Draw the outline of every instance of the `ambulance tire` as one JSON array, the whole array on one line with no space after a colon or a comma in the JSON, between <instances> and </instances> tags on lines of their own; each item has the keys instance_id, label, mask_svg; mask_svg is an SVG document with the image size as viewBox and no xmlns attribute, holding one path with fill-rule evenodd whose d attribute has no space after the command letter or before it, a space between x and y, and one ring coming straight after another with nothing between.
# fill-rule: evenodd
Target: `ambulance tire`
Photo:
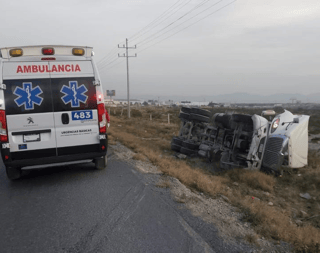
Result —
<instances>
[{"instance_id":1,"label":"ambulance tire","mask_svg":"<svg viewBox=\"0 0 320 253\"><path fill-rule=\"evenodd\" d=\"M107 166L108 159L106 154L105 156L104 156L94 159L95 165L95 169L100 170L105 169Z\"/></svg>"},{"instance_id":2,"label":"ambulance tire","mask_svg":"<svg viewBox=\"0 0 320 253\"><path fill-rule=\"evenodd\" d=\"M11 180L16 180L20 178L22 174L21 168L17 167L6 167L6 171L7 177Z\"/></svg>"}]
</instances>

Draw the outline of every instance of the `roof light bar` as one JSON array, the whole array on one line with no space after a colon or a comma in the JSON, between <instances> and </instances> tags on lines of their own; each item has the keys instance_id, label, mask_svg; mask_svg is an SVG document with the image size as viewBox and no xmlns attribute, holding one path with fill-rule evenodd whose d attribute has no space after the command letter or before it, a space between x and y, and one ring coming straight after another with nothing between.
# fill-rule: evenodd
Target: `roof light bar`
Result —
<instances>
[{"instance_id":1,"label":"roof light bar","mask_svg":"<svg viewBox=\"0 0 320 253\"><path fill-rule=\"evenodd\" d=\"M73 48L72 51L73 55L83 56L85 52L84 49L80 48Z\"/></svg>"},{"instance_id":2,"label":"roof light bar","mask_svg":"<svg viewBox=\"0 0 320 253\"><path fill-rule=\"evenodd\" d=\"M42 54L45 55L54 55L55 53L54 48L42 48Z\"/></svg>"},{"instance_id":3,"label":"roof light bar","mask_svg":"<svg viewBox=\"0 0 320 253\"><path fill-rule=\"evenodd\" d=\"M14 57L18 57L23 55L23 50L21 49L11 49L10 52L10 56Z\"/></svg>"}]
</instances>

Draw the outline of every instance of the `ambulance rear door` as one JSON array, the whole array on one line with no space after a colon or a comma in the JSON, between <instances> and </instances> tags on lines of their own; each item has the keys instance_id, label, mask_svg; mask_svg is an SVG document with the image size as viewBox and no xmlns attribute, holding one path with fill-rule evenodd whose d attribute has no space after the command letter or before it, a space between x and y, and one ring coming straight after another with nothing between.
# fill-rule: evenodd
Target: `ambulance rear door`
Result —
<instances>
[{"instance_id":1,"label":"ambulance rear door","mask_svg":"<svg viewBox=\"0 0 320 253\"><path fill-rule=\"evenodd\" d=\"M58 156L77 154L84 153L99 152L100 147L97 106L96 89L94 85L94 73L91 60L83 60L81 61L60 61L49 62L50 70L51 84L53 99L53 104L54 118L56 130L57 150Z\"/></svg>"},{"instance_id":2,"label":"ambulance rear door","mask_svg":"<svg viewBox=\"0 0 320 253\"><path fill-rule=\"evenodd\" d=\"M3 83L7 86L4 91L5 103L5 110L7 121L8 134L11 156L12 161L18 160L48 157L52 157L57 155L55 130L54 126L53 107L52 94L50 85L49 64L47 61L33 62L16 61L12 62L3 62Z\"/></svg>"}]
</instances>

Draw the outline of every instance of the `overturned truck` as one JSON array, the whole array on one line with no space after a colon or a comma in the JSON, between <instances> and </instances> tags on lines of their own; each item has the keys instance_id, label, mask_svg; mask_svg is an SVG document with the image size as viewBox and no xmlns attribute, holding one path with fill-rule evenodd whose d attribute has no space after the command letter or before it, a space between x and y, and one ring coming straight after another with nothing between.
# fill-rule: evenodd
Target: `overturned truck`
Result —
<instances>
[{"instance_id":1,"label":"overturned truck","mask_svg":"<svg viewBox=\"0 0 320 253\"><path fill-rule=\"evenodd\" d=\"M281 173L283 167L298 168L307 165L308 147L308 128L309 116L305 115L295 115L286 110L282 113L277 115L271 110L263 111L261 116L256 114L252 115L229 113L220 113L212 114L210 111L198 108L194 108L182 107L179 116L181 120L181 126L178 136L173 137L171 144L171 149L178 152L191 156L199 156L208 158L209 161L219 161L222 169L242 168L270 170L277 173ZM269 120L265 118L269 116Z\"/></svg>"}]
</instances>

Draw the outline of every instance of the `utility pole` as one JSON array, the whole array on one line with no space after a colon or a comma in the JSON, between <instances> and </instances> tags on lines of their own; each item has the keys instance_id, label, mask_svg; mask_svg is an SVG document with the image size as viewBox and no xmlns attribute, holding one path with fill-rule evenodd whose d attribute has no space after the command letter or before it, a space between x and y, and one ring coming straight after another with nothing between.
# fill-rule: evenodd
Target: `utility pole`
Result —
<instances>
[{"instance_id":1,"label":"utility pole","mask_svg":"<svg viewBox=\"0 0 320 253\"><path fill-rule=\"evenodd\" d=\"M118 57L126 57L127 73L127 93L128 109L128 118L130 118L130 100L129 83L129 63L128 58L131 57L137 57L137 54L134 55L136 56L129 56L128 53L128 49L136 49L136 44L135 47L128 47L128 40L126 37L126 45L124 45L121 47L118 44L118 48L125 48L126 49L126 53L121 56L118 53Z\"/></svg>"}]
</instances>

